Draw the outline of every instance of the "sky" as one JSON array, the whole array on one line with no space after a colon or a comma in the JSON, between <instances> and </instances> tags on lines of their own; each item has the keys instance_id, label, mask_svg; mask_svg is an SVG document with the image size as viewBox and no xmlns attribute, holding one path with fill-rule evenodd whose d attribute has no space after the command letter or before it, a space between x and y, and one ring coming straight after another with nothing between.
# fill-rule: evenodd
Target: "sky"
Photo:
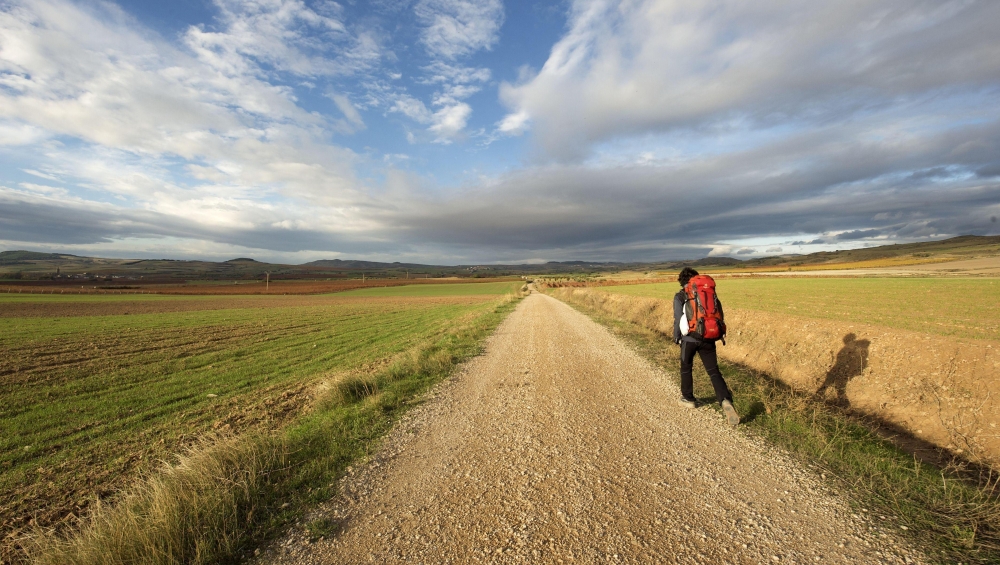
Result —
<instances>
[{"instance_id":1,"label":"sky","mask_svg":"<svg viewBox=\"0 0 1000 565\"><path fill-rule=\"evenodd\" d=\"M335 258L451 264L561 261L654 261L715 256L746 258L1000 233L1000 3L993 0L844 0L833 2L770 0L562 0L519 2L496 0L197 0L147 1L0 0L0 247L96 256L225 260L239 255L288 264Z\"/></svg>"}]
</instances>

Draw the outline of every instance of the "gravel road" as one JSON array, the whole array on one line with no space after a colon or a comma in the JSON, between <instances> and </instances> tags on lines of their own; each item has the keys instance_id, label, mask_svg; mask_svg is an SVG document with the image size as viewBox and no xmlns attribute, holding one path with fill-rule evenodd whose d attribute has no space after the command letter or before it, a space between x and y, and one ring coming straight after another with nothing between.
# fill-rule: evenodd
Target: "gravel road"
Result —
<instances>
[{"instance_id":1,"label":"gravel road","mask_svg":"<svg viewBox=\"0 0 1000 565\"><path fill-rule=\"evenodd\" d=\"M555 299L535 293L526 298L488 341L485 353L466 364L458 374L435 389L424 404L410 412L367 463L349 471L339 496L307 518L337 523L337 533L310 544L300 525L262 552L255 562L279 564L391 563L924 563L927 558L897 538L892 522L852 507L826 486L814 472L739 429L728 426L722 413L708 406L694 410L678 406L676 376L656 368L600 325Z\"/></svg>"}]
</instances>

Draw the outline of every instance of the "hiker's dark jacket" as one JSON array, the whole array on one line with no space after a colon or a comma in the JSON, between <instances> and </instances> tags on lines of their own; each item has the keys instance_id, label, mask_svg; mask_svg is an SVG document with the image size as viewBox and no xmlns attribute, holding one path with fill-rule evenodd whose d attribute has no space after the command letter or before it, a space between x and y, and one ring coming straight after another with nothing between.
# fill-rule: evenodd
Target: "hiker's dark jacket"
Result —
<instances>
[{"instance_id":1,"label":"hiker's dark jacket","mask_svg":"<svg viewBox=\"0 0 1000 565\"><path fill-rule=\"evenodd\" d=\"M704 340L693 335L682 335L680 327L680 320L684 312L685 305L687 301L687 296L683 289L675 295L673 303L674 322L673 325L673 341L676 343L683 341L698 343L705 341L715 341L713 340ZM724 320L724 312L722 309L721 301L716 297L716 306L720 315Z\"/></svg>"}]
</instances>

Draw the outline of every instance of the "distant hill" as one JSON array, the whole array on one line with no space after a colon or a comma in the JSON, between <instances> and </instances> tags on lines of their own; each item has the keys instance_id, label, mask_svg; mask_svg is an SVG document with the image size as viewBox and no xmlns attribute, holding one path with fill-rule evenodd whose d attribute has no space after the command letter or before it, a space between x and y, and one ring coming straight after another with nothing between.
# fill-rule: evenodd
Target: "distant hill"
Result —
<instances>
[{"instance_id":1,"label":"distant hill","mask_svg":"<svg viewBox=\"0 0 1000 565\"><path fill-rule=\"evenodd\" d=\"M6 251L0 252L0 265L8 265L20 263L25 263L29 261L45 261L82 259L74 255L36 252L19 250L14 251Z\"/></svg>"},{"instance_id":2,"label":"distant hill","mask_svg":"<svg viewBox=\"0 0 1000 565\"><path fill-rule=\"evenodd\" d=\"M391 263L344 259L319 260L299 265L271 264L244 257L221 262L155 259L111 259L18 250L0 252L0 278L51 279L58 274L61 278L95 277L117 277L148 282L174 282L188 280L244 280L263 279L268 272L271 280L285 279L356 278L363 273L370 277L381 278L407 277L418 278L451 276L468 277L488 277L530 275L560 275L625 271L671 271L687 266L743 269L830 265L888 259L900 264L1000 255L1000 236L961 236L944 240L798 255L789 254L742 261L731 257L709 257L688 260L651 262L621 262L557 261L535 264L486 264L445 266L395 262Z\"/></svg>"},{"instance_id":3,"label":"distant hill","mask_svg":"<svg viewBox=\"0 0 1000 565\"><path fill-rule=\"evenodd\" d=\"M347 260L335 259L333 260L318 260L303 264L302 266L326 268L358 270L359 269L375 269L379 270L386 269L441 269L441 266L395 262L391 263L377 262L358 260Z\"/></svg>"},{"instance_id":4,"label":"distant hill","mask_svg":"<svg viewBox=\"0 0 1000 565\"><path fill-rule=\"evenodd\" d=\"M692 266L733 266L742 264L744 261L729 257L721 256L719 257L707 257L699 260L683 262L685 266L689 264Z\"/></svg>"},{"instance_id":5,"label":"distant hill","mask_svg":"<svg viewBox=\"0 0 1000 565\"><path fill-rule=\"evenodd\" d=\"M744 267L807 265L850 263L883 259L902 258L910 255L914 259L943 258L948 257L957 259L973 255L981 255L1000 254L1000 236L981 236L967 235L936 241L905 244L896 244L865 248L827 252L819 252L806 255L782 255L749 260L741 263Z\"/></svg>"}]
</instances>

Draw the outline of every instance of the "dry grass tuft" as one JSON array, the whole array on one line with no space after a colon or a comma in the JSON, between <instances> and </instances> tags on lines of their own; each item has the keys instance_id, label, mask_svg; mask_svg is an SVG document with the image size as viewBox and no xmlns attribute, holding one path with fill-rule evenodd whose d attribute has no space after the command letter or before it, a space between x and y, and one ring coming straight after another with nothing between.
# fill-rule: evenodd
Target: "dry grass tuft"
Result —
<instances>
[{"instance_id":1,"label":"dry grass tuft","mask_svg":"<svg viewBox=\"0 0 1000 565\"><path fill-rule=\"evenodd\" d=\"M273 483L288 471L288 450L281 440L258 437L253 438L217 437L206 439L175 464L141 481L115 505L105 505L96 509L81 530L71 537L55 537L39 532L23 541L32 562L42 565L84 565L188 563L193 564L216 563L237 552L245 532L259 522L262 514L274 505L276 493Z\"/></svg>"},{"instance_id":2,"label":"dry grass tuft","mask_svg":"<svg viewBox=\"0 0 1000 565\"><path fill-rule=\"evenodd\" d=\"M557 288L549 291L552 296L568 302L578 304L607 313L619 319L634 323L665 336L671 336L673 319L672 302L660 299L572 288Z\"/></svg>"}]
</instances>

